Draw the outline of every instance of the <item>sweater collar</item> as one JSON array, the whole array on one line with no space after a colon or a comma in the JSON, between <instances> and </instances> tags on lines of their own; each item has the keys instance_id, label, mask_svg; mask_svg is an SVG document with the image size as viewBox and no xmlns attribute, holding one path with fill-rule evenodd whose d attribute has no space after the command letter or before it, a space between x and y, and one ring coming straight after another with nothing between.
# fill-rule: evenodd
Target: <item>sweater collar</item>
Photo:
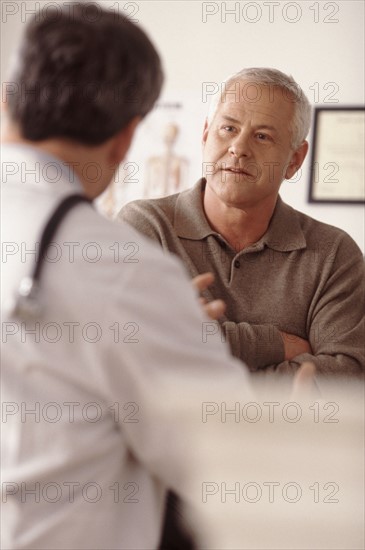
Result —
<instances>
[{"instance_id":1,"label":"sweater collar","mask_svg":"<svg viewBox=\"0 0 365 550\"><path fill-rule=\"evenodd\" d=\"M205 215L203 207L203 196L206 183L205 179L201 178L194 187L179 194L175 208L175 214L174 227L176 232L179 237L192 240L201 240L211 235L219 237L221 236L211 228ZM268 229L255 245L255 251L262 249L266 246L271 249L283 252L288 252L301 249L306 248L306 240L296 211L288 205L278 196L277 202Z\"/></svg>"}]
</instances>

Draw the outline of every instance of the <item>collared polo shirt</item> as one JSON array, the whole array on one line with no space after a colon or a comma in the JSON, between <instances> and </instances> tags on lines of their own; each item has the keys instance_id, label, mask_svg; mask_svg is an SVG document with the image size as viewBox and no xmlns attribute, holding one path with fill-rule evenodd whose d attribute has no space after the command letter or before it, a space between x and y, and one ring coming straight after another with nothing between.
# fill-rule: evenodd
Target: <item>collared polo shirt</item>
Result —
<instances>
[{"instance_id":1,"label":"collared polo shirt","mask_svg":"<svg viewBox=\"0 0 365 550\"><path fill-rule=\"evenodd\" d=\"M181 193L158 199L135 201L124 206L117 217L131 224L139 231L158 242L164 250L177 254L183 261L191 277L211 270L215 277L214 283L204 295L208 299L223 299L227 305L226 314L220 321L224 338L228 339L232 353L247 363L251 370L271 367L280 370L291 370L305 360L313 360L320 371L352 373L361 371L364 365L363 316L364 263L361 252L355 242L342 230L315 220L285 204L279 196L267 231L258 241L242 249L233 247L218 233L211 228L204 212L203 203L205 180L201 178L194 187ZM314 354L302 354L290 362L285 361L283 342L279 330L309 340ZM209 343L209 336L216 328L213 322L202 329L202 337Z\"/></svg>"}]
</instances>

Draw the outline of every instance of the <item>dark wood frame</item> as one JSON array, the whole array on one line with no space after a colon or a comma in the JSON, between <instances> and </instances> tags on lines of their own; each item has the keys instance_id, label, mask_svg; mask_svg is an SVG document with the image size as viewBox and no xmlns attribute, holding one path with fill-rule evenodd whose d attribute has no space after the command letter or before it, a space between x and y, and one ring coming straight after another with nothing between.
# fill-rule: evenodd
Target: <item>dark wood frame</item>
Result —
<instances>
[{"instance_id":1,"label":"dark wood frame","mask_svg":"<svg viewBox=\"0 0 365 550\"><path fill-rule=\"evenodd\" d=\"M339 106L333 107L315 107L314 118L312 140L310 164L309 192L308 197L308 202L312 203L341 204L361 204L365 203L365 178L364 181L364 197L359 197L359 199L352 199L346 200L341 197L335 198L337 197L320 199L314 197L315 186L318 185L318 181L314 181L315 175L314 167L318 157L318 123L320 114L327 111L355 111L364 112L365 108L360 106Z\"/></svg>"}]
</instances>

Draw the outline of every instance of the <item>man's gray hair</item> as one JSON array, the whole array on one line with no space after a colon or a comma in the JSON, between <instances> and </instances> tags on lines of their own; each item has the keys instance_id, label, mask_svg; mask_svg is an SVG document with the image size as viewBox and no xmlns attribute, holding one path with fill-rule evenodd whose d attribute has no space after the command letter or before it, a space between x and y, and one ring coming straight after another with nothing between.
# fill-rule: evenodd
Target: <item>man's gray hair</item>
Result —
<instances>
[{"instance_id":1,"label":"man's gray hair","mask_svg":"<svg viewBox=\"0 0 365 550\"><path fill-rule=\"evenodd\" d=\"M222 87L219 93L214 96L211 101L208 114L208 124L210 125L216 113L219 104L222 100L226 92L234 83L244 81L249 82L250 85L266 85L277 86L283 90L283 96L289 101L294 103L294 113L291 125L291 144L294 149L298 148L308 135L311 121L311 106L306 96L303 91L295 81L292 76L286 74L278 70L270 68L246 68L232 75L222 83ZM251 99L252 103L258 99Z\"/></svg>"}]
</instances>

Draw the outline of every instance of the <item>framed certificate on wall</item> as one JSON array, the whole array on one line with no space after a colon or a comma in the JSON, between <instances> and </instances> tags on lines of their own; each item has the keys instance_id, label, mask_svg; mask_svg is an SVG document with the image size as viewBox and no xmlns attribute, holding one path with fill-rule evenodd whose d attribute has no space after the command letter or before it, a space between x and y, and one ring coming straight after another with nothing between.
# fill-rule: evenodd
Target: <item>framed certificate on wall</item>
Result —
<instances>
[{"instance_id":1,"label":"framed certificate on wall","mask_svg":"<svg viewBox=\"0 0 365 550\"><path fill-rule=\"evenodd\" d=\"M316 107L314 115L314 124L310 171L309 202L316 203L365 203L365 173L364 169L365 153L365 109L361 107Z\"/></svg>"}]
</instances>

